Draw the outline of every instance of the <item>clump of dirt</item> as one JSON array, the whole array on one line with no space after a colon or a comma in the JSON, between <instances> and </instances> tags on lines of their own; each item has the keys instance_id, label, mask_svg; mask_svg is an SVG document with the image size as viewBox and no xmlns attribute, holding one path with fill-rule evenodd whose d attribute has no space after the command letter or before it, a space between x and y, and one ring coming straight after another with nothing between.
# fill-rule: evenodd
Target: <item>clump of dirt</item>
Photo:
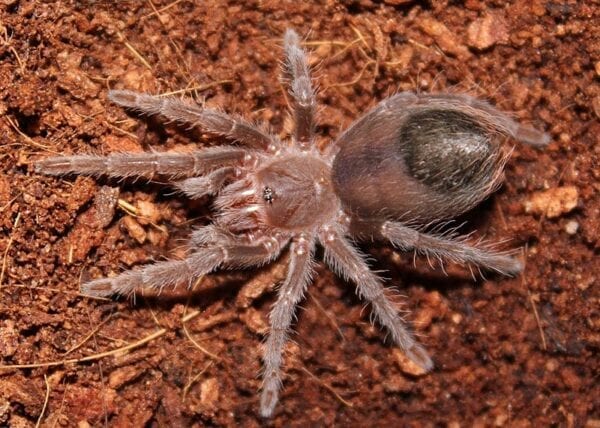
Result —
<instances>
[{"instance_id":1,"label":"clump of dirt","mask_svg":"<svg viewBox=\"0 0 600 428\"><path fill-rule=\"evenodd\" d=\"M599 346L600 216L600 7L590 2L554 1L430 1L279 2L163 1L134 2L9 0L0 5L0 359L0 425L127 426L258 425L264 422L257 416L261 343L274 294L268 292L285 271L285 259L260 271L225 273L206 278L199 291L125 300L90 299L78 293L80 281L111 274L156 258L182 255L181 240L193 227L210 221L209 200L189 203L157 183L114 183L86 178L55 179L34 174L31 162L48 155L178 148L223 142L152 120L131 117L105 99L109 88L184 95L267 124L285 134L289 129L285 90L278 80L282 33L290 26L305 35L320 87L319 144L324 144L377 101L396 91L469 91L551 134L552 142L544 151L517 145L508 163L505 186L470 216L472 229L494 241L510 239L506 247L523 247L527 266L522 276L473 281L462 267L448 266L448 276L387 247L364 247L380 260L376 267L388 270L389 283L402 289L412 320L435 361L437 369L424 376L414 371L369 320L352 288L322 266L298 317L296 343L287 346L285 390L271 425L431 425L600 426Z\"/></svg>"}]
</instances>

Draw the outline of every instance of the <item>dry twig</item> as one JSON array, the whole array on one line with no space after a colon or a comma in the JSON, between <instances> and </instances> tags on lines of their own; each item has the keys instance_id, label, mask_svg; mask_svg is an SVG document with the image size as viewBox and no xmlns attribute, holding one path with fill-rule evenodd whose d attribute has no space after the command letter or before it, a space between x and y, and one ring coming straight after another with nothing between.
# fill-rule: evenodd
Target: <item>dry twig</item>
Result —
<instances>
[{"instance_id":1,"label":"dry twig","mask_svg":"<svg viewBox=\"0 0 600 428\"><path fill-rule=\"evenodd\" d=\"M44 379L46 387L46 391L45 398L42 410L39 416L35 426L37 428L41 425L41 422L45 413L49 399L50 393L50 385L48 381L48 379L46 375L44 375Z\"/></svg>"}]
</instances>

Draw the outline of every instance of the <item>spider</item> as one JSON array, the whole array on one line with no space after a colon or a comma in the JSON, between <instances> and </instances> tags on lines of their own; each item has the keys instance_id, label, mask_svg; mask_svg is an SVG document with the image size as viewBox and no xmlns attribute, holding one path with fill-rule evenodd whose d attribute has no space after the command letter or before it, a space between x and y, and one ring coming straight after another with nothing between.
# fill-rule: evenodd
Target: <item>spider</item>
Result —
<instances>
[{"instance_id":1,"label":"spider","mask_svg":"<svg viewBox=\"0 0 600 428\"><path fill-rule=\"evenodd\" d=\"M291 137L287 142L247 121L179 99L154 96L125 90L111 90L108 95L111 101L142 114L159 115L173 122L195 126L233 141L238 144L205 148L190 152L113 153L106 156L82 155L51 157L37 162L37 172L54 175L81 174L114 178L162 176L191 199L213 194L215 213L212 224L197 229L190 235L190 251L185 259L158 262L108 278L97 279L82 285L82 293L94 296L127 295L139 289L160 290L183 283L193 284L197 279L220 268L233 269L261 266L274 260L289 247L289 267L269 317L270 329L264 346L260 414L264 417L272 417L282 384L282 354L297 306L314 274L314 255L317 245L323 246L325 263L346 281L355 283L358 294L370 304L375 319L384 326L405 355L425 371L431 370L434 364L423 347L416 340L384 290L382 278L370 270L364 254L355 246L354 240L387 240L396 248L510 275L520 272L522 264L505 252L496 252L491 245L469 244L465 236L429 230L428 226L450 219L474 207L500 185L507 154L500 148L499 135L541 147L549 141L548 135L517 123L487 103L463 94L419 94L404 91L385 99L351 125L338 138L321 151L315 145L316 94L311 81L307 56L295 31L288 29L284 36L284 76L291 86L293 126Z\"/></svg>"}]
</instances>

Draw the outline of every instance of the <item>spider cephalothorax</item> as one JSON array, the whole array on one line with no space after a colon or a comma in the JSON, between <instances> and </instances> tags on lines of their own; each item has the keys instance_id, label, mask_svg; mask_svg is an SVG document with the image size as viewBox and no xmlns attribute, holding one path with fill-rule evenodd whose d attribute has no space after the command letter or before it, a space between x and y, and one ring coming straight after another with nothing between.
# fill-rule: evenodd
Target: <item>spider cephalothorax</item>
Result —
<instances>
[{"instance_id":1,"label":"spider cephalothorax","mask_svg":"<svg viewBox=\"0 0 600 428\"><path fill-rule=\"evenodd\" d=\"M307 59L295 31L287 30L284 39L286 76L290 79L294 128L291 140L284 141L243 120L186 101L124 91L110 91L111 101L144 114L159 114L170 120L198 127L236 141L236 145L202 148L190 153L164 152L111 154L107 156L81 155L48 158L37 163L37 171L48 174L84 174L116 177L161 175L192 199L214 193L214 222L192 232L188 258L155 263L108 278L102 278L83 284L82 291L90 295L130 294L139 289L157 289L189 282L220 268L243 268L268 263L289 246L290 257L287 277L281 285L270 318L270 332L265 344L263 382L260 404L261 415L272 416L281 386L282 353L295 310L313 274L313 255L317 243L324 248L325 262L343 278L356 284L358 294L371 304L373 313L408 357L426 371L434 367L426 351L418 344L384 291L381 279L372 271L352 241L363 238L387 240L398 248L508 274L519 272L521 263L504 253L493 252L489 247L468 245L464 238L423 232L421 227L466 212L490 194L501 181L505 157L496 137L503 134L537 146L549 142L545 134L518 124L486 103L465 95L399 93L379 103L321 152L314 144L316 98L311 82Z\"/></svg>"}]
</instances>

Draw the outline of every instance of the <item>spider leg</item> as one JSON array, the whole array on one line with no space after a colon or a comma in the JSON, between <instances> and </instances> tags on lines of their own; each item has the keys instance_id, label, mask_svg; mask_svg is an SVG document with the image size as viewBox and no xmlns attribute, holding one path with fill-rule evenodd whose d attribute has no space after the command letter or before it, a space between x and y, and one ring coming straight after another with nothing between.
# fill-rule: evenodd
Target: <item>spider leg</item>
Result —
<instances>
[{"instance_id":1,"label":"spider leg","mask_svg":"<svg viewBox=\"0 0 600 428\"><path fill-rule=\"evenodd\" d=\"M294 104L292 108L292 112L295 126L294 131L294 140L302 149L308 149L314 137L316 102L315 92L312 86L307 57L306 52L302 49L298 35L294 30L287 29L284 36L285 71L291 78L290 84L291 88L290 92L294 99Z\"/></svg>"},{"instance_id":2,"label":"spider leg","mask_svg":"<svg viewBox=\"0 0 600 428\"><path fill-rule=\"evenodd\" d=\"M276 257L287 240L283 238L270 238L258 240L253 244L239 244L231 242L220 245L212 245L197 250L182 260L170 260L147 265L138 270L130 270L111 278L102 278L83 284L81 288L83 294L94 296L108 296L114 294L124 295L133 293L137 288L162 291L166 286L175 286L180 283L186 282L191 286L193 282L202 276L211 272L221 266L236 268L254 266L266 263Z\"/></svg>"},{"instance_id":3,"label":"spider leg","mask_svg":"<svg viewBox=\"0 0 600 428\"><path fill-rule=\"evenodd\" d=\"M336 230L332 228L324 228L319 234L319 239L325 250L325 261L334 271L347 280L353 281L357 286L358 294L371 304L373 313L381 325L388 329L394 341L413 362L428 372L432 369L433 363L425 350L414 338L412 333L407 329L403 320L399 315L393 304L385 294L383 285L379 277L370 270L362 254L348 242L341 230Z\"/></svg>"},{"instance_id":4,"label":"spider leg","mask_svg":"<svg viewBox=\"0 0 600 428\"><path fill-rule=\"evenodd\" d=\"M209 224L195 229L191 234L189 241L189 246L192 248L197 248L214 245L218 242L231 244L232 240L230 235L226 234L223 229L218 227L213 224Z\"/></svg>"},{"instance_id":5,"label":"spider leg","mask_svg":"<svg viewBox=\"0 0 600 428\"><path fill-rule=\"evenodd\" d=\"M511 118L488 103L465 94L418 94L419 101L418 104L423 104L430 108L439 107L445 109L454 109L459 110L476 117L490 128L501 132L513 138L518 141L535 146L542 146L547 145L550 141L550 136L529 126L521 124Z\"/></svg>"},{"instance_id":6,"label":"spider leg","mask_svg":"<svg viewBox=\"0 0 600 428\"><path fill-rule=\"evenodd\" d=\"M270 331L265 344L263 360L264 360L263 382L260 400L260 410L261 416L267 418L271 416L278 401L278 397L282 382L281 375L282 354L287 338L287 333L294 317L295 307L303 296L307 286L310 282L313 269L312 259L314 248L314 238L306 238L300 235L291 245L291 254L287 276L285 280L278 291L278 297L270 314Z\"/></svg>"},{"instance_id":7,"label":"spider leg","mask_svg":"<svg viewBox=\"0 0 600 428\"><path fill-rule=\"evenodd\" d=\"M235 176L235 168L231 167L225 167L216 170L204 176L189 178L175 183L175 187L182 191L185 195L193 199L199 198L203 196L217 193L228 179Z\"/></svg>"},{"instance_id":8,"label":"spider leg","mask_svg":"<svg viewBox=\"0 0 600 428\"><path fill-rule=\"evenodd\" d=\"M221 146L217 147L206 148L188 153L174 152L132 153L113 153L106 156L92 155L81 155L50 157L36 162L36 172L52 175L79 174L97 176L105 175L112 178L141 177L151 178L156 175L165 175L173 178L200 175L222 166L240 164L251 154L248 150L232 147Z\"/></svg>"},{"instance_id":9,"label":"spider leg","mask_svg":"<svg viewBox=\"0 0 600 428\"><path fill-rule=\"evenodd\" d=\"M465 111L476 116L490 127L500 131L518 141L535 146L544 146L550 142L550 136L530 126L523 125L512 119L507 115L486 102L465 94L420 94L421 101L430 104L439 104L443 107L466 109Z\"/></svg>"},{"instance_id":10,"label":"spider leg","mask_svg":"<svg viewBox=\"0 0 600 428\"><path fill-rule=\"evenodd\" d=\"M460 263L471 264L498 272L505 275L513 275L519 273L522 269L522 264L517 260L505 254L492 251L486 248L480 248L466 244L464 238L448 237L420 232L398 222L386 221L381 225L380 232L383 237L391 242L394 246L403 250L414 250L419 253Z\"/></svg>"},{"instance_id":11,"label":"spider leg","mask_svg":"<svg viewBox=\"0 0 600 428\"><path fill-rule=\"evenodd\" d=\"M249 147L262 150L276 150L279 144L277 138L262 130L255 125L240 118L234 117L218 110L201 107L193 102L171 97L162 97L126 90L112 90L107 94L110 100L124 107L130 108L147 115L161 115L170 120L193 127L198 126L209 132L227 137Z\"/></svg>"}]
</instances>

